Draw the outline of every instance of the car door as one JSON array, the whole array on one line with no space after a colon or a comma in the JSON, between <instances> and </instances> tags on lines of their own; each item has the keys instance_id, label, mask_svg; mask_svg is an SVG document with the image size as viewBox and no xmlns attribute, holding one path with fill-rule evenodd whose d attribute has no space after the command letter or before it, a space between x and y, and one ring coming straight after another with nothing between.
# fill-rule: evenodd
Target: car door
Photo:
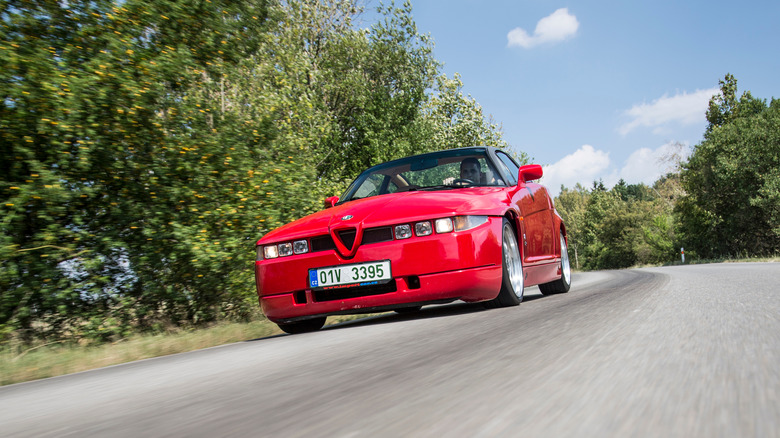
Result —
<instances>
[{"instance_id":1,"label":"car door","mask_svg":"<svg viewBox=\"0 0 780 438\"><path fill-rule=\"evenodd\" d=\"M496 155L501 163L513 178L509 182L518 185L518 189L511 202L517 206L521 219L521 230L520 243L523 249L523 257L525 265L531 265L548 262L554 259L554 250L553 219L550 208L549 196L545 187L533 182L518 182L519 167L512 158L503 152L497 151Z\"/></svg>"},{"instance_id":2,"label":"car door","mask_svg":"<svg viewBox=\"0 0 780 438\"><path fill-rule=\"evenodd\" d=\"M526 263L531 264L548 262L554 260L554 245L553 230L554 226L549 204L549 198L546 188L538 183L526 182L520 191L522 195L520 201L524 217L527 256L525 258Z\"/></svg>"}]
</instances>

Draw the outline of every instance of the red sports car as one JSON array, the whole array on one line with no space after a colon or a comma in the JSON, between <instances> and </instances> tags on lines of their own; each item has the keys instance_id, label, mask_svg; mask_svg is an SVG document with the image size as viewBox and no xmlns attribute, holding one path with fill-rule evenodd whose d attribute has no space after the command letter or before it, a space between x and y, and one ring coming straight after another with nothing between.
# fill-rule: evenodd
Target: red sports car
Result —
<instances>
[{"instance_id":1,"label":"red sports car","mask_svg":"<svg viewBox=\"0 0 780 438\"><path fill-rule=\"evenodd\" d=\"M521 302L525 286L539 285L543 294L567 292L570 288L571 274L567 250L566 229L545 187L532 182L543 176L540 165L520 166L502 150L488 147L471 147L436 152L395 160L372 167L360 174L341 198L327 198L325 209L274 230L258 241L255 270L258 295L264 314L288 334L318 330L323 326L328 315L364 313L393 310L400 313L419 310L421 306L455 301L484 302L490 307L514 306Z\"/></svg>"}]
</instances>

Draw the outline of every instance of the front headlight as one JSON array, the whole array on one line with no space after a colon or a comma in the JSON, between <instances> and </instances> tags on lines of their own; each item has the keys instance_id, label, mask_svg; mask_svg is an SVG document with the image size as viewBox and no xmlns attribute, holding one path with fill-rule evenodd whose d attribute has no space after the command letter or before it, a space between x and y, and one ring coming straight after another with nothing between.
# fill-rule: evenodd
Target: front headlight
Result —
<instances>
[{"instance_id":1,"label":"front headlight","mask_svg":"<svg viewBox=\"0 0 780 438\"><path fill-rule=\"evenodd\" d=\"M303 254L308 252L308 244L306 240L301 240L293 242L293 252L296 254Z\"/></svg>"},{"instance_id":2,"label":"front headlight","mask_svg":"<svg viewBox=\"0 0 780 438\"><path fill-rule=\"evenodd\" d=\"M488 220L488 216L458 216L454 218L454 231L463 231L467 230L472 229L487 222Z\"/></svg>"},{"instance_id":3,"label":"front headlight","mask_svg":"<svg viewBox=\"0 0 780 438\"><path fill-rule=\"evenodd\" d=\"M394 230L395 238L400 240L401 239L406 239L411 237L412 235L411 226L407 224L403 224L405 225L399 225L395 226Z\"/></svg>"},{"instance_id":4,"label":"front headlight","mask_svg":"<svg viewBox=\"0 0 780 438\"><path fill-rule=\"evenodd\" d=\"M281 257L286 257L295 254L304 254L309 252L308 241L304 239L292 242L288 242L263 246L258 246L257 251L257 256L256 260L259 261Z\"/></svg>"},{"instance_id":5,"label":"front headlight","mask_svg":"<svg viewBox=\"0 0 780 438\"><path fill-rule=\"evenodd\" d=\"M278 245L278 252L280 257L289 256L293 254L293 247L292 243L283 243Z\"/></svg>"},{"instance_id":6,"label":"front headlight","mask_svg":"<svg viewBox=\"0 0 780 438\"><path fill-rule=\"evenodd\" d=\"M457 216L453 218L445 218L437 219L434 223L436 232L440 234L456 231L464 231L472 229L487 222L488 220L488 216Z\"/></svg>"},{"instance_id":7,"label":"front headlight","mask_svg":"<svg viewBox=\"0 0 780 438\"><path fill-rule=\"evenodd\" d=\"M431 222L427 221L423 221L425 222L421 222L415 223L415 235L418 236L426 236L432 234L432 229Z\"/></svg>"},{"instance_id":8,"label":"front headlight","mask_svg":"<svg viewBox=\"0 0 780 438\"><path fill-rule=\"evenodd\" d=\"M264 251L264 255L265 259L271 259L279 257L279 254L278 249L276 245L269 245L263 247Z\"/></svg>"},{"instance_id":9,"label":"front headlight","mask_svg":"<svg viewBox=\"0 0 780 438\"><path fill-rule=\"evenodd\" d=\"M454 228L453 227L453 222L451 218L444 218L435 220L435 229L438 234L452 232Z\"/></svg>"}]
</instances>

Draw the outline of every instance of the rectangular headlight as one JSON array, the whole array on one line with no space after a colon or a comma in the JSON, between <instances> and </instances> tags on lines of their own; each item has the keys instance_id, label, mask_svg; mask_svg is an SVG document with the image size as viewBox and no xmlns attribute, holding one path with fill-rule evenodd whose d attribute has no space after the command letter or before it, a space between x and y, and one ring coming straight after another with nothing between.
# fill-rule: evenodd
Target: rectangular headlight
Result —
<instances>
[{"instance_id":1,"label":"rectangular headlight","mask_svg":"<svg viewBox=\"0 0 780 438\"><path fill-rule=\"evenodd\" d=\"M395 226L395 238L398 239L405 239L410 238L412 234L411 227L410 225L406 224L402 225L399 225Z\"/></svg>"},{"instance_id":2,"label":"rectangular headlight","mask_svg":"<svg viewBox=\"0 0 780 438\"><path fill-rule=\"evenodd\" d=\"M256 261L261 261L264 259L263 255L264 249L263 247L258 245L256 248Z\"/></svg>"},{"instance_id":3,"label":"rectangular headlight","mask_svg":"<svg viewBox=\"0 0 780 438\"><path fill-rule=\"evenodd\" d=\"M426 236L432 234L432 227L431 222L427 221L423 221L425 222L421 222L415 223L415 235L420 236Z\"/></svg>"},{"instance_id":4,"label":"rectangular headlight","mask_svg":"<svg viewBox=\"0 0 780 438\"><path fill-rule=\"evenodd\" d=\"M296 254L303 254L308 252L308 244L306 240L301 240L293 242L293 252Z\"/></svg>"},{"instance_id":5,"label":"rectangular headlight","mask_svg":"<svg viewBox=\"0 0 780 438\"><path fill-rule=\"evenodd\" d=\"M283 243L278 245L279 256L289 256L293 254L293 247L292 243L287 242L289 243Z\"/></svg>"},{"instance_id":6,"label":"rectangular headlight","mask_svg":"<svg viewBox=\"0 0 780 438\"><path fill-rule=\"evenodd\" d=\"M437 233L445 233L452 232L454 229L452 220L449 218L444 218L435 220L435 229Z\"/></svg>"},{"instance_id":7,"label":"rectangular headlight","mask_svg":"<svg viewBox=\"0 0 780 438\"><path fill-rule=\"evenodd\" d=\"M276 258L279 256L278 251L278 249L276 245L270 245L263 247L264 249L264 253L265 259L271 259Z\"/></svg>"}]
</instances>

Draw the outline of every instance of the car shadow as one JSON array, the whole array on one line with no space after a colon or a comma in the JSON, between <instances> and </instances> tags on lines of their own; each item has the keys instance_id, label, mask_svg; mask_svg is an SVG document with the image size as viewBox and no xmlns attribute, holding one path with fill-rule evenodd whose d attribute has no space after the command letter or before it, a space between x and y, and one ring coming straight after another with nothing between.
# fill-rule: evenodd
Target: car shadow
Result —
<instances>
[{"instance_id":1,"label":"car shadow","mask_svg":"<svg viewBox=\"0 0 780 438\"><path fill-rule=\"evenodd\" d=\"M404 321L448 317L493 310L486 308L484 303L474 303L457 302L448 304L429 305L416 312L401 314L391 311L385 312L380 314L342 322L326 326L319 331L337 330L356 327L395 323ZM546 297L539 292L537 288L532 288L526 289L521 306L530 302ZM253 342L291 336L285 333L276 334L244 341L245 342Z\"/></svg>"},{"instance_id":2,"label":"car shadow","mask_svg":"<svg viewBox=\"0 0 780 438\"><path fill-rule=\"evenodd\" d=\"M396 313L392 311L373 316L342 322L324 327L322 330L335 330L354 327L393 323L402 321L426 319L447 317L467 314L493 310L485 307L485 303L475 303L455 302L455 303L426 306L416 312L401 314ZM531 302L546 297L538 292L529 294L527 290L521 304Z\"/></svg>"},{"instance_id":3,"label":"car shadow","mask_svg":"<svg viewBox=\"0 0 780 438\"><path fill-rule=\"evenodd\" d=\"M390 311L378 315L368 316L358 319L342 322L324 327L322 330L335 330L353 327L367 326L381 324L386 324L410 320L416 320L446 317L481 312L487 310L482 303L467 303L459 302L457 303L434 305L427 306L416 312L401 314Z\"/></svg>"}]
</instances>

